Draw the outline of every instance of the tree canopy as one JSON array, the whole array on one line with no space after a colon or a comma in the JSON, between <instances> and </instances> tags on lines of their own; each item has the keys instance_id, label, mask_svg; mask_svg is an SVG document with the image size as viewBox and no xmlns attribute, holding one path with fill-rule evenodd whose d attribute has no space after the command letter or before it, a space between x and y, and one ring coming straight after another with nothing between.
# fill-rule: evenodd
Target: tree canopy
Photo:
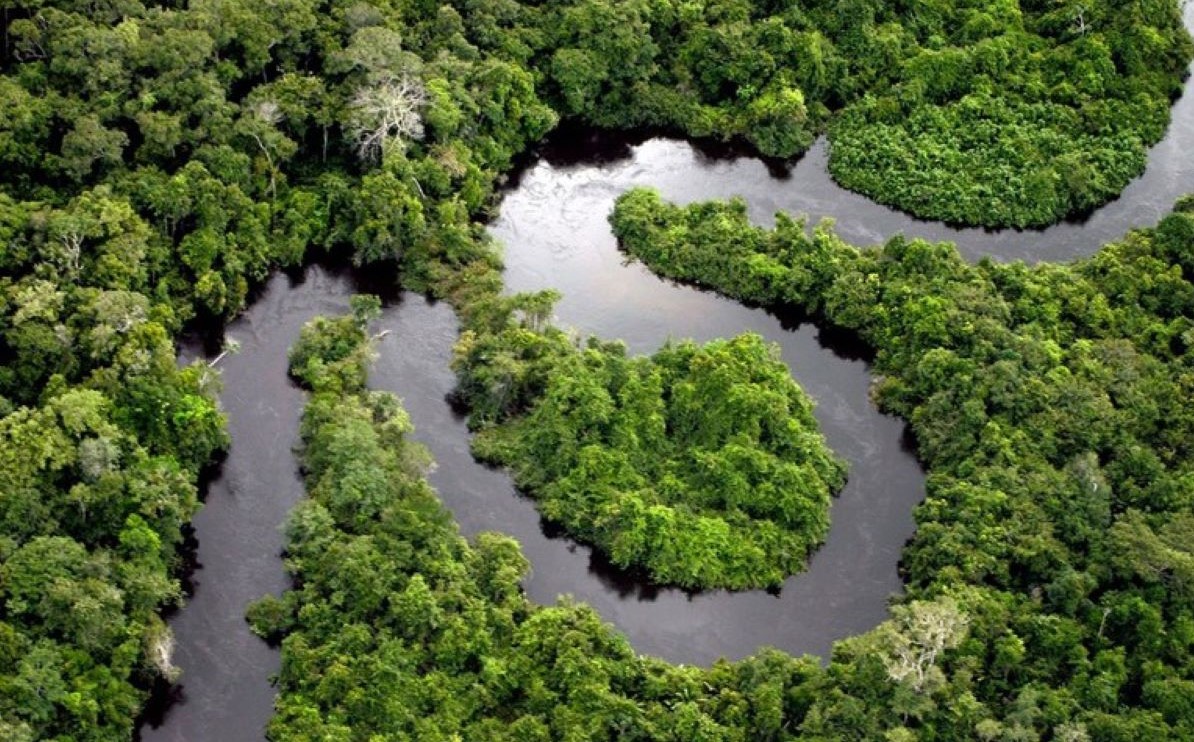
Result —
<instances>
[{"instance_id":1,"label":"tree canopy","mask_svg":"<svg viewBox=\"0 0 1194 742\"><path fill-rule=\"evenodd\" d=\"M1194 235L1194 204L1183 202L1155 228L1142 229L1073 265L966 264L952 246L898 238L879 248L851 248L822 226L812 232L781 214L773 231L751 226L740 202L669 206L651 191L633 191L620 200L611 220L627 251L663 274L704 284L750 301L800 307L823 322L856 332L876 349L877 399L911 420L930 476L928 498L917 511L918 531L902 560L909 593L876 630L838 643L827 666L766 649L740 662L720 661L710 668L675 667L637 654L589 609L567 602L546 608L530 604L516 587L527 566L513 543L488 533L464 542L421 478L422 455L402 437L411 429L392 398L350 384L316 382L303 427L312 500L296 511L287 532L299 590L257 605L252 616L262 634L283 637L282 694L270 737L364 739L376 734L423 739L824 739L1073 740L1184 739L1193 732L1187 701L1194 679L1189 588L1191 417L1187 408L1194 287L1187 278ZM468 326L457 362L464 393L478 395L477 424L488 427L514 414L522 436L554 435L536 399L561 381L551 373L563 357L601 369L654 364L654 359L624 359L615 344L558 342L543 318L554 297L480 294L457 288ZM355 320L318 320L304 333L305 367L333 367L343 359L367 357L366 335ZM589 412L614 409L612 404L585 404Z\"/></svg>"},{"instance_id":2,"label":"tree canopy","mask_svg":"<svg viewBox=\"0 0 1194 742\"><path fill-rule=\"evenodd\" d=\"M159 611L178 602L182 527L196 510L198 473L228 443L213 368L176 366L174 343L186 329L218 325L239 313L268 271L334 252L360 263L400 261L406 286L452 300L463 319L465 348L513 335L516 345L459 363L462 391L480 428L531 412L567 355L546 327L550 296L502 297L499 255L482 230L514 161L565 117L600 126L668 128L694 137L743 138L765 155L793 157L827 131L834 177L847 186L922 216L986 225L1044 225L1112 198L1143 166L1145 148L1161 136L1192 49L1175 2L776 2L628 0L393 2L389 0L14 0L0 8L0 738L127 740L149 684L175 675ZM842 644L828 670L772 653L709 671L640 659L584 607L532 608L513 594L523 563L508 540L463 545L420 478L396 403L358 388L368 359L357 343L368 306L326 346L317 330L296 353L295 377L316 389L312 420L348 415L323 436L305 429L316 494L292 526L295 560L312 544L310 608L265 610L290 629L277 738L465 735L477 738L677 738L862 737L1166 739L1190 732L1189 498L1190 207L1074 266L965 266L949 248L902 240L861 252L782 220L774 234L748 229L737 207L698 207L693 225L636 195L622 205L621 236L673 250L653 265L758 301L798 304L859 333L879 350L883 403L912 420L934 476L905 565L914 599L883 633ZM940 672L891 675L929 650ZM676 227L671 236L629 217L634 210ZM391 635L373 632L397 590ZM338 460L356 445L369 455L354 468ZM394 492L414 504L391 509Z\"/></svg>"},{"instance_id":3,"label":"tree canopy","mask_svg":"<svg viewBox=\"0 0 1194 742\"><path fill-rule=\"evenodd\" d=\"M699 346L691 342L671 343L650 357L627 358L620 347L594 343L586 349L562 355L550 371L544 391L527 413L485 430L475 439L474 450L484 459L510 466L520 485L539 501L541 512L581 540L597 544L619 567L643 567L655 582L694 588L779 586L789 574L802 570L805 557L828 532L830 496L844 483L845 464L830 454L812 416L812 406L774 350L755 334ZM494 352L493 342L465 349L460 364L476 363L476 354ZM514 328L498 341L518 342Z\"/></svg>"},{"instance_id":4,"label":"tree canopy","mask_svg":"<svg viewBox=\"0 0 1194 742\"><path fill-rule=\"evenodd\" d=\"M647 189L622 195L611 218L624 250L665 276L693 281L750 302L800 308L829 325L855 332L876 351L877 400L910 421L929 474L927 500L916 510L917 530L901 561L911 598L937 600L975 588L1001 607L966 608L969 636L957 650L969 658L926 687L944 688L962 681L970 698L1003 706L998 720L976 721L972 734L981 739L1035 738L1053 705L1055 738L1125 739L1133 734L1176 740L1194 732L1184 698L1194 671L1187 651L1194 614L1187 589L1194 429L1190 398L1194 305L1194 200L1184 199L1156 227L1134 231L1085 260L1068 265L966 264L953 246L897 237L880 247L859 249L841 242L826 224L813 229L780 213L773 231L751 226L741 201L672 206ZM940 733L945 720L920 706L917 733ZM909 661L911 646L891 659L906 679L926 677ZM1020 717L1021 703L1036 710Z\"/></svg>"}]
</instances>

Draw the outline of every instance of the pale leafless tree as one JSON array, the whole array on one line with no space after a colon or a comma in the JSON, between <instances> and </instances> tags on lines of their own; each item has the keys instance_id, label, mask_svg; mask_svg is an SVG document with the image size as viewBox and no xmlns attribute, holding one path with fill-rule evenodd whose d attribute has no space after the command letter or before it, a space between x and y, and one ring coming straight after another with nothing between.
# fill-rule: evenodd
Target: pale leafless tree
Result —
<instances>
[{"instance_id":1,"label":"pale leafless tree","mask_svg":"<svg viewBox=\"0 0 1194 742\"><path fill-rule=\"evenodd\" d=\"M275 126L283 120L284 116L278 103L272 100L265 99L256 103L252 109L253 114L261 121L270 126Z\"/></svg>"},{"instance_id":2,"label":"pale leafless tree","mask_svg":"<svg viewBox=\"0 0 1194 742\"><path fill-rule=\"evenodd\" d=\"M262 100L253 107L252 112L256 119L266 127L271 129L285 119L279 105L271 100ZM259 133L249 128L249 133L265 156L270 172L270 190L271 200L276 198L276 182L277 168L269 148Z\"/></svg>"},{"instance_id":3,"label":"pale leafless tree","mask_svg":"<svg viewBox=\"0 0 1194 742\"><path fill-rule=\"evenodd\" d=\"M965 637L969 621L967 616L961 612L953 600L943 599L936 601L917 601L893 609L894 619L884 624L887 648L883 661L889 676L893 681L906 683L917 693L925 691L934 677L941 675L936 665L937 660L943 650L957 647Z\"/></svg>"},{"instance_id":4,"label":"pale leafless tree","mask_svg":"<svg viewBox=\"0 0 1194 742\"><path fill-rule=\"evenodd\" d=\"M1085 35L1087 29L1087 25L1085 19L1086 7L1083 5L1079 5L1074 8L1073 14L1075 26L1080 35Z\"/></svg>"},{"instance_id":5,"label":"pale leafless tree","mask_svg":"<svg viewBox=\"0 0 1194 742\"><path fill-rule=\"evenodd\" d=\"M172 663L175 646L174 636L170 628L163 624L159 624L151 629L147 641L147 658L151 666L157 671L160 676L170 682L175 682L181 673L179 669Z\"/></svg>"},{"instance_id":6,"label":"pale leafless tree","mask_svg":"<svg viewBox=\"0 0 1194 742\"><path fill-rule=\"evenodd\" d=\"M227 338L223 348L219 354L213 359L207 363L208 368L214 368L224 359L228 356L236 354L240 352L241 346L240 342L232 338Z\"/></svg>"},{"instance_id":7,"label":"pale leafless tree","mask_svg":"<svg viewBox=\"0 0 1194 742\"><path fill-rule=\"evenodd\" d=\"M388 77L358 91L351 104L352 118L350 124L350 132L357 145L357 154L364 160L379 159L387 145L421 139L423 135L421 109L427 98L422 82L408 73L393 77Z\"/></svg>"},{"instance_id":8,"label":"pale leafless tree","mask_svg":"<svg viewBox=\"0 0 1194 742\"><path fill-rule=\"evenodd\" d=\"M84 237L80 232L65 232L58 235L58 240L62 247L60 256L61 268L71 276L77 274L80 268L80 262Z\"/></svg>"}]
</instances>

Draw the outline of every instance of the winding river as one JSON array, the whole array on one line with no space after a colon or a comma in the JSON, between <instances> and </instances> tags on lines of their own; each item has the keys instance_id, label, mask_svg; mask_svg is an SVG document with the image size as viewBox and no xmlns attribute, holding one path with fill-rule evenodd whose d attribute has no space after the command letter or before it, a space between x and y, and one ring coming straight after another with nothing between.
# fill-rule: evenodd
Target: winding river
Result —
<instances>
[{"instance_id":1,"label":"winding river","mask_svg":"<svg viewBox=\"0 0 1194 742\"><path fill-rule=\"evenodd\" d=\"M688 593L639 583L541 522L532 502L515 492L506 473L473 462L465 423L444 400L455 381L447 365L458 328L451 308L413 295L389 296L379 328L388 329L371 382L403 397L422 440L438 462L430 477L466 534L495 529L518 538L534 569L525 586L532 599L548 604L564 593L591 604L642 652L689 664L744 656L766 645L825 656L834 640L872 628L885 617L887 598L901 588L896 568L900 550L913 531L912 509L923 496L924 480L901 421L881 414L868 400L869 370L861 348L811 325L659 279L619 254L605 219L617 195L633 185L652 185L677 202L741 195L757 221L767 223L776 209L835 219L839 234L857 244L875 243L897 233L956 241L969 258L1059 260L1085 255L1134 226L1152 224L1194 181L1194 93L1176 102L1168 135L1150 153L1148 170L1122 196L1081 221L1028 232L956 229L916 220L839 188L827 176L823 140L788 171L730 152L663 138L639 140L603 133L563 131L541 148L534 160L512 179L491 233L506 246L506 284L510 292L554 287L564 293L555 320L583 332L624 340L633 353L651 352L669 338L713 339L751 330L780 345L783 360L817 404L816 414L831 447L850 462L849 482L833 505L831 533L804 573L789 579L777 595L761 591ZM197 546L193 597L171 620L178 642L175 662L185 671L180 686L147 713L140 733L143 740L260 740L274 700L268 677L278 669L278 653L250 634L242 617L248 601L285 589L279 523L304 494L293 452L304 395L286 379L286 351L307 318L347 310L349 296L359 290L385 294L386 276L363 277L346 270L313 265L301 274L274 274L248 311L225 331L243 347L220 363L225 386L222 396L234 445L207 490L205 507L194 520ZM200 357L209 350L197 344L183 347L182 360ZM1186 25L1194 27L1194 6L1186 6Z\"/></svg>"}]
</instances>

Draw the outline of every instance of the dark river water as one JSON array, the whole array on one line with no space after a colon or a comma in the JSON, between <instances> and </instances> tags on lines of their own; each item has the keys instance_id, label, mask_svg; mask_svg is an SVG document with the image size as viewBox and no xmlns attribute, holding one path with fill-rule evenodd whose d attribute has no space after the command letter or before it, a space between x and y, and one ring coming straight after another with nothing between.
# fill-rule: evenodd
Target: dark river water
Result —
<instances>
[{"instance_id":1,"label":"dark river water","mask_svg":"<svg viewBox=\"0 0 1194 742\"><path fill-rule=\"evenodd\" d=\"M825 656L835 640L869 629L885 619L887 599L901 588L896 568L901 548L913 531L912 509L923 496L924 480L900 420L880 414L867 398L871 378L863 353L847 338L659 278L619 255L606 220L614 199L631 185L651 185L676 202L741 195L760 224L779 210L835 219L839 234L858 245L878 242L896 233L956 241L966 256L1055 261L1088 254L1133 226L1150 225L1194 185L1194 95L1176 102L1169 134L1150 153L1148 170L1115 201L1080 222L1029 232L956 229L916 220L839 188L827 177L824 141L786 172L752 158L661 137L643 140L590 132L560 132L511 183L491 232L505 247L507 290L560 289L556 321L583 333L623 339L634 353L652 352L669 338L713 339L751 330L780 345L782 358L812 399L827 442L850 463L849 482L833 505L831 532L805 572L789 579L777 596L763 591L691 593L642 584L611 567L600 556L543 526L532 502L516 493L506 473L473 462L465 423L444 400L455 382L447 365L458 328L451 308L411 295L391 296L378 326L391 332L381 343L371 384L402 396L417 428L415 437L427 445L438 463L430 478L467 535L490 529L517 537L534 570L525 587L533 600L549 604L565 593L592 605L642 652L678 662L706 664L719 657L740 658L764 646ZM250 600L285 589L279 526L304 493L293 453L304 395L286 377L286 353L304 321L318 314L346 312L352 292L385 293L386 278L315 266L298 275L276 274L226 334L241 343L241 351L220 361L233 446L206 493L206 504L194 521L197 547L193 597L170 621L177 639L175 663L184 670L180 685L148 713L140 733L143 740L260 740L274 701L268 677L278 669L278 653L250 634L242 616ZM184 360L202 355L201 347L183 347Z\"/></svg>"}]
</instances>

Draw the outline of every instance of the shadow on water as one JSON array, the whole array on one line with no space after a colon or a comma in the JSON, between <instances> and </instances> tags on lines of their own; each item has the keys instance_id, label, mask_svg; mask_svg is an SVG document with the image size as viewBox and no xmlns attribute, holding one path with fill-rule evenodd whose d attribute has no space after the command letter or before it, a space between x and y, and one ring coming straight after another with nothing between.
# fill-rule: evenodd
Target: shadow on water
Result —
<instances>
[{"instance_id":1,"label":"shadow on water","mask_svg":"<svg viewBox=\"0 0 1194 742\"><path fill-rule=\"evenodd\" d=\"M274 694L268 679L278 668L278 653L250 633L243 617L249 603L265 594L281 592L289 584L280 559L283 544L279 526L304 492L294 453L304 394L287 376L287 353L304 322L315 315L345 312L353 292L379 293L391 311L400 300L394 272L381 269L359 271L341 261L316 268L278 272L254 292L249 310L225 328L212 321L194 323L180 348L180 363L217 356L227 337L240 343L240 351L225 356L219 364L224 387L220 395L232 443L224 461L204 472L201 491L204 506L192 521L192 537L184 549L181 576L188 603L168 618L176 638L175 664L184 672L177 686L156 685L139 725L139 740L260 740L271 712Z\"/></svg>"},{"instance_id":2,"label":"shadow on water","mask_svg":"<svg viewBox=\"0 0 1194 742\"><path fill-rule=\"evenodd\" d=\"M1194 188L1194 99L1189 80L1173 103L1165 137L1148 151L1145 172L1127 185L1119 197L1089 212L1044 229L999 231L954 226L918 219L839 187L828 173L828 143L823 136L798 160L781 163L761 161L739 145L710 142L691 143L662 132L596 132L573 126L560 127L520 167L515 181L520 186L536 170L595 172L630 185L648 185L658 188L666 198L680 203L740 196L746 200L752 220L769 225L777 211L807 216L811 225L825 218L833 219L837 233L857 246L882 243L896 234L956 243L964 255L972 261L987 256L1001 260L1062 261L1087 255L1133 228L1156 223L1179 198ZM1194 2L1182 7L1186 28L1194 31Z\"/></svg>"},{"instance_id":3,"label":"shadow on water","mask_svg":"<svg viewBox=\"0 0 1194 742\"><path fill-rule=\"evenodd\" d=\"M645 571L640 569L627 570L616 566L604 552L588 548L589 554L588 572L606 589L615 593L621 599L631 598L641 602L654 602L660 594L660 588L650 582ZM567 535L560 532L548 538L563 538Z\"/></svg>"},{"instance_id":4,"label":"shadow on water","mask_svg":"<svg viewBox=\"0 0 1194 742\"><path fill-rule=\"evenodd\" d=\"M252 599L287 588L279 526L304 493L293 452L304 396L286 376L286 355L302 324L313 315L346 312L350 294L363 291L382 295L385 306L380 325L392 333L380 344L372 385L399 393L438 465L429 476L467 535L491 529L517 538L534 569L525 586L530 598L549 605L565 594L588 603L626 634L638 651L689 664L744 656L765 645L824 656L837 639L867 630L884 619L888 597L901 589L897 561L913 529L912 510L924 496L924 478L906 425L870 404L869 352L849 335L815 327L803 316L742 306L705 291L664 281L619 254L605 219L616 196L635 185L651 185L676 202L743 196L752 219L767 225L776 211L833 219L843 239L865 246L897 234L955 241L968 258L1059 260L1085 255L1134 226L1154 223L1194 181L1194 94L1186 93L1174 104L1169 132L1149 153L1148 169L1114 201L1082 219L1034 232L990 232L919 221L837 187L827 175L824 139L797 162L779 164L748 157L732 145L692 144L647 133L632 136L566 128L556 133L508 179L501 214L489 231L507 246L507 290L562 290L557 321L591 334L624 340L632 353L650 353L672 337L703 341L751 330L780 345L782 359L817 404L816 415L832 448L850 462L849 482L833 503L831 533L804 573L790 578L778 594L763 591L691 593L653 586L544 523L530 500L517 494L508 474L473 461L464 417L450 402L454 378L448 366L458 327L450 307L395 292L395 275L341 263L277 273L254 293L249 311L222 330L216 322L199 323L181 350L180 361L212 357L228 336L241 343L241 351L220 362L232 448L205 488L205 508L195 517L187 605L169 618L177 639L175 662L185 672L179 686L158 689L138 731L142 740L260 740L273 707L269 677L278 670L279 654L249 632L242 615Z\"/></svg>"},{"instance_id":5,"label":"shadow on water","mask_svg":"<svg viewBox=\"0 0 1194 742\"><path fill-rule=\"evenodd\" d=\"M793 158L784 159L760 156L750 145L738 139L724 141L708 138L692 139L675 130L660 128L643 128L631 130L616 130L595 128L576 121L568 121L558 127L526 157L522 159L512 175L511 185L517 185L516 178L541 161L557 168L607 166L631 159L637 147L651 140L660 139L686 142L697 156L698 163L705 166L742 159L748 159L764 164L772 181L784 181L790 179L794 169L803 158L804 153Z\"/></svg>"},{"instance_id":6,"label":"shadow on water","mask_svg":"<svg viewBox=\"0 0 1194 742\"><path fill-rule=\"evenodd\" d=\"M687 591L648 585L641 575L618 570L606 557L543 528L531 502L511 497L518 505L494 516L468 490L513 489L504 473L487 482L471 481L466 460L436 470L438 488L467 533L489 527L518 537L535 570L525 586L532 599L548 604L564 593L589 603L624 632L639 651L684 663L708 663L721 656L739 658L769 644L796 653L826 654L834 640L868 629L884 618L888 597L901 589L897 567L900 550L913 531L912 508L923 497L923 473L905 442L905 423L881 413L869 402L869 350L850 333L818 328L800 313L747 307L706 290L661 279L620 255L606 219L615 197L632 184L652 181L668 172L678 180L702 170L689 158L690 172L676 174L667 162L642 157L658 139L632 149L632 157L593 167L545 159L524 173L518 190L508 193L491 233L506 246L506 284L509 291L560 289L557 321L587 334L623 339L632 353L649 353L674 337L703 341L751 330L780 345L780 356L817 404L816 414L831 446L850 463L849 482L833 503L831 531L825 546L813 555L807 571L789 579L779 591ZM428 372L384 353L375 374L380 385L406 395L417 428L429 430L421 418L431 413L409 403L412 379ZM468 445L438 439L434 421L425 441L440 462Z\"/></svg>"}]
</instances>

